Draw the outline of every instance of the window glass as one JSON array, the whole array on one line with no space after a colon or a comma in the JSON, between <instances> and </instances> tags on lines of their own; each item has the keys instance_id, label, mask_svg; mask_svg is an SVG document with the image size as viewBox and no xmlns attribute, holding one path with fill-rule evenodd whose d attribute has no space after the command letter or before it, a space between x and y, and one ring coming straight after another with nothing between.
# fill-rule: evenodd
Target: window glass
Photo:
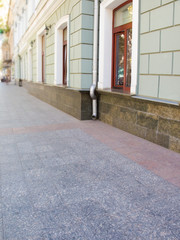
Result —
<instances>
[{"instance_id":1,"label":"window glass","mask_svg":"<svg viewBox=\"0 0 180 240\"><path fill-rule=\"evenodd\" d=\"M124 42L125 37L124 32L120 32L122 33L116 35L116 72L115 85L118 85L123 86L124 78L124 56L125 40Z\"/></svg>"},{"instance_id":2,"label":"window glass","mask_svg":"<svg viewBox=\"0 0 180 240\"><path fill-rule=\"evenodd\" d=\"M131 83L131 69L132 53L132 29L128 29L127 32L127 54L126 69L126 87L130 87Z\"/></svg>"},{"instance_id":3,"label":"window glass","mask_svg":"<svg viewBox=\"0 0 180 240\"><path fill-rule=\"evenodd\" d=\"M115 11L114 16L114 27L122 26L122 25L132 22L132 2L128 4Z\"/></svg>"},{"instance_id":4,"label":"window glass","mask_svg":"<svg viewBox=\"0 0 180 240\"><path fill-rule=\"evenodd\" d=\"M66 85L67 85L67 26L63 31L63 84Z\"/></svg>"},{"instance_id":5,"label":"window glass","mask_svg":"<svg viewBox=\"0 0 180 240\"><path fill-rule=\"evenodd\" d=\"M63 84L66 85L67 85L67 45L64 45L63 50Z\"/></svg>"},{"instance_id":6,"label":"window glass","mask_svg":"<svg viewBox=\"0 0 180 240\"><path fill-rule=\"evenodd\" d=\"M63 41L67 41L67 26L63 31Z\"/></svg>"}]
</instances>

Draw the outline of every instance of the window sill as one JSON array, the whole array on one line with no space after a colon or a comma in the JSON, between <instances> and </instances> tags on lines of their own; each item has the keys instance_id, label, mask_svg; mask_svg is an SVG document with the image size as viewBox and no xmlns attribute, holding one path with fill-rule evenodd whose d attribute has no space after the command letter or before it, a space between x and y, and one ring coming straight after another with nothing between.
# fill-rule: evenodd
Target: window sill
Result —
<instances>
[{"instance_id":1,"label":"window sill","mask_svg":"<svg viewBox=\"0 0 180 240\"><path fill-rule=\"evenodd\" d=\"M146 97L142 96L133 95L130 97L137 99L143 100L156 102L161 103L173 105L178 106L180 106L180 102L173 101L169 100L161 99Z\"/></svg>"},{"instance_id":2,"label":"window sill","mask_svg":"<svg viewBox=\"0 0 180 240\"><path fill-rule=\"evenodd\" d=\"M98 92L104 93L102 92L106 93L110 93L114 94L127 96L131 96L132 95L128 92L123 92L123 90L121 89L97 89L97 93Z\"/></svg>"},{"instance_id":3,"label":"window sill","mask_svg":"<svg viewBox=\"0 0 180 240\"><path fill-rule=\"evenodd\" d=\"M180 102L176 101L167 100L163 99L152 98L148 97L140 96L134 94L126 93L119 90L121 89L97 89L97 93L98 92L102 94L104 93L105 94L110 94L117 95L121 96L119 95L126 97L130 97L136 99L147 101L155 102L159 103L172 105L176 106L180 106Z\"/></svg>"}]
</instances>

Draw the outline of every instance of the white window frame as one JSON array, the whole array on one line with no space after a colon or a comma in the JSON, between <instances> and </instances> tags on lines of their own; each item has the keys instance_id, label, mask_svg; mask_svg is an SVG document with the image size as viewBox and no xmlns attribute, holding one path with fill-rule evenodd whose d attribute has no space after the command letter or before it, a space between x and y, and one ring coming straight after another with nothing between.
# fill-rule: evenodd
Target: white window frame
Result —
<instances>
[{"instance_id":1,"label":"white window frame","mask_svg":"<svg viewBox=\"0 0 180 240\"><path fill-rule=\"evenodd\" d=\"M45 33L45 24L37 33L36 41L37 45L37 82L41 82L42 84L42 37Z\"/></svg>"},{"instance_id":2,"label":"white window frame","mask_svg":"<svg viewBox=\"0 0 180 240\"><path fill-rule=\"evenodd\" d=\"M32 49L31 45L28 49L28 81L32 81L33 79L33 75L32 62L33 58L32 53Z\"/></svg>"},{"instance_id":3,"label":"white window frame","mask_svg":"<svg viewBox=\"0 0 180 240\"><path fill-rule=\"evenodd\" d=\"M24 77L24 56L22 56L21 59L21 69L20 67L21 71L21 78L23 81Z\"/></svg>"},{"instance_id":4,"label":"white window frame","mask_svg":"<svg viewBox=\"0 0 180 240\"><path fill-rule=\"evenodd\" d=\"M128 0L105 0L101 3L100 8L100 36L99 59L99 77L98 88L101 89L111 88L112 74L112 29L113 9L114 9L119 6L123 3L127 1ZM130 94L136 94L138 74L138 49L139 41L138 37L139 33L139 0L133 0L133 10L132 33L132 72L131 83Z\"/></svg>"},{"instance_id":5,"label":"white window frame","mask_svg":"<svg viewBox=\"0 0 180 240\"><path fill-rule=\"evenodd\" d=\"M69 15L66 15L59 20L55 26L55 72L55 77L54 84L57 85L62 85L63 83L63 31L67 26L67 86L69 86Z\"/></svg>"}]
</instances>

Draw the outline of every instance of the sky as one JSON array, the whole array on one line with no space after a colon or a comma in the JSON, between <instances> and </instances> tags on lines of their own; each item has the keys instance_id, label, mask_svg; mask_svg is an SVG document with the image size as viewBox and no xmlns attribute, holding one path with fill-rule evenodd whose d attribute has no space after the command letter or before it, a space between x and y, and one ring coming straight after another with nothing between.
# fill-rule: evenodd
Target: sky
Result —
<instances>
[{"instance_id":1,"label":"sky","mask_svg":"<svg viewBox=\"0 0 180 240\"><path fill-rule=\"evenodd\" d=\"M3 7L0 8L0 15L3 19L5 24L7 20L7 16L9 4L9 0L1 0L2 4L3 2Z\"/></svg>"},{"instance_id":2,"label":"sky","mask_svg":"<svg viewBox=\"0 0 180 240\"><path fill-rule=\"evenodd\" d=\"M2 2L3 6L4 7L0 7L0 17L4 18L3 19L4 24L6 24L8 11L9 5L9 0L1 0L0 2ZM0 47L1 47L2 42L3 38L3 36L4 35L0 34ZM1 59L2 55L1 50L0 48L0 59Z\"/></svg>"}]
</instances>

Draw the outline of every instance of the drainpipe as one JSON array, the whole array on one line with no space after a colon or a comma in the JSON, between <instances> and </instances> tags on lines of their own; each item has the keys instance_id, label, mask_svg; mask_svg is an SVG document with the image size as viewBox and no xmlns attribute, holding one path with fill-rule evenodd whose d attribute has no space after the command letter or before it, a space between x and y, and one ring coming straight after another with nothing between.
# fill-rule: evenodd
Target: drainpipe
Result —
<instances>
[{"instance_id":1,"label":"drainpipe","mask_svg":"<svg viewBox=\"0 0 180 240\"><path fill-rule=\"evenodd\" d=\"M95 0L94 3L94 41L93 58L93 83L90 88L90 95L92 99L92 118L93 120L97 119L97 97L95 91L96 93L97 81L97 66L98 48L98 18L99 4L99 0Z\"/></svg>"}]
</instances>

